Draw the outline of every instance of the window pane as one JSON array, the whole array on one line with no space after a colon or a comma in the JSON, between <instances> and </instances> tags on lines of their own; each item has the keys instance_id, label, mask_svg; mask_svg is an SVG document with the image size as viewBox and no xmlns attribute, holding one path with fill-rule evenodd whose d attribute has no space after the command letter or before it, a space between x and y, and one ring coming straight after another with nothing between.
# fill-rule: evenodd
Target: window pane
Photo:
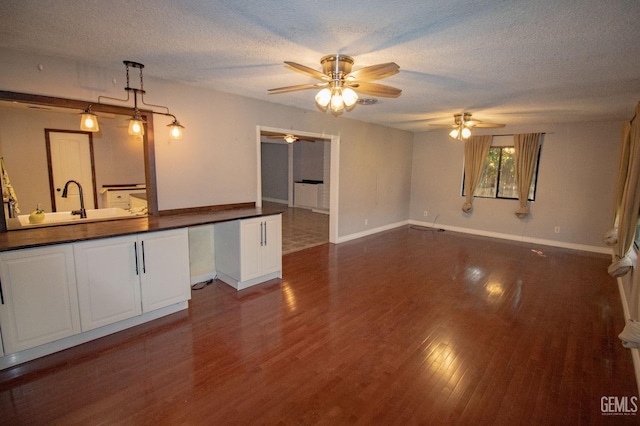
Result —
<instances>
[{"instance_id":1,"label":"window pane","mask_svg":"<svg viewBox=\"0 0 640 426\"><path fill-rule=\"evenodd\" d=\"M517 198L518 194L516 185L515 172L515 148L508 147L502 149L502 155L500 167L500 179L498 191L498 196L505 198Z\"/></svg>"},{"instance_id":2,"label":"window pane","mask_svg":"<svg viewBox=\"0 0 640 426\"><path fill-rule=\"evenodd\" d=\"M490 148L483 170L483 171L475 191L474 196L479 197L488 197L495 198L496 194L496 189L498 166L500 155L500 148Z\"/></svg>"}]
</instances>

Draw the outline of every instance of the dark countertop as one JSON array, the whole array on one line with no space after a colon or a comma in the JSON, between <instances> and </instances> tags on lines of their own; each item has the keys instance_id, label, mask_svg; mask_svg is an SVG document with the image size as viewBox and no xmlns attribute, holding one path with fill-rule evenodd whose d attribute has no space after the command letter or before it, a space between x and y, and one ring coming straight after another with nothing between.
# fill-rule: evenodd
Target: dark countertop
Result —
<instances>
[{"instance_id":1,"label":"dark countertop","mask_svg":"<svg viewBox=\"0 0 640 426\"><path fill-rule=\"evenodd\" d=\"M184 213L162 216L153 216L80 223L11 231L0 233L0 251L4 251L48 245L66 243L118 236L188 227L263 216L282 213L282 210L262 208L242 208L208 212Z\"/></svg>"}]
</instances>

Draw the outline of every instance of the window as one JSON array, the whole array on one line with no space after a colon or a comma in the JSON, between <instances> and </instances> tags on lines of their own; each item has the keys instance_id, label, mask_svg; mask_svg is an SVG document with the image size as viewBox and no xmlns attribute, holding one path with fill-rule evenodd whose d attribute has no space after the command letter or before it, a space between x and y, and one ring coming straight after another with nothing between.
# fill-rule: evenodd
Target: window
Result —
<instances>
[{"instance_id":1,"label":"window","mask_svg":"<svg viewBox=\"0 0 640 426\"><path fill-rule=\"evenodd\" d=\"M488 198L519 199L516 185L515 166L515 148L512 146L498 146L490 148L481 177L476 188L474 195L475 197ZM538 155L538 160L535 165L534 174L531 185L528 198L531 201L535 200L535 191L536 187L538 166L540 155ZM466 195L464 188L464 177L463 180L463 195Z\"/></svg>"}]
</instances>

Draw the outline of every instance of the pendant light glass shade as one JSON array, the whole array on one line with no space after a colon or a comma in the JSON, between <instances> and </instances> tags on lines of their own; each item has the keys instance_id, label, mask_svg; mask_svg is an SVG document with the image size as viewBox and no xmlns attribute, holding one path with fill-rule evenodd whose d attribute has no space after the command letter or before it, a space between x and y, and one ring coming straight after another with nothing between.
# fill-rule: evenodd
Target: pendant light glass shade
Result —
<instances>
[{"instance_id":1,"label":"pendant light glass shade","mask_svg":"<svg viewBox=\"0 0 640 426\"><path fill-rule=\"evenodd\" d=\"M144 127L143 122L140 118L139 116L135 116L129 120L129 126L128 131L129 135L136 136L143 136L144 134Z\"/></svg>"},{"instance_id":2,"label":"pendant light glass shade","mask_svg":"<svg viewBox=\"0 0 640 426\"><path fill-rule=\"evenodd\" d=\"M182 140L183 138L183 130L184 126L181 125L177 120L178 119L174 119L174 121L170 124L168 126L170 129L170 139L175 140Z\"/></svg>"},{"instance_id":3,"label":"pendant light glass shade","mask_svg":"<svg viewBox=\"0 0 640 426\"><path fill-rule=\"evenodd\" d=\"M464 127L461 132L462 137L463 139L467 139L469 138L471 134L471 130L467 127Z\"/></svg>"},{"instance_id":4,"label":"pendant light glass shade","mask_svg":"<svg viewBox=\"0 0 640 426\"><path fill-rule=\"evenodd\" d=\"M80 128L82 131L93 132L99 132L99 124L96 115L91 111L91 107L87 107L81 115L81 121Z\"/></svg>"}]
</instances>

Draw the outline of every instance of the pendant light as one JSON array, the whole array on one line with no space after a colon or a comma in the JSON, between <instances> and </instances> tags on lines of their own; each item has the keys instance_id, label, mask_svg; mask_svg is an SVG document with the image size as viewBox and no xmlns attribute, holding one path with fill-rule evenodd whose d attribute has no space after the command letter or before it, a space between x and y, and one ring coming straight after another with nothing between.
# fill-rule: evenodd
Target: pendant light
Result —
<instances>
[{"instance_id":1,"label":"pendant light","mask_svg":"<svg viewBox=\"0 0 640 426\"><path fill-rule=\"evenodd\" d=\"M143 119L140 111L138 108L138 96L140 94L141 104L148 107L151 107L150 112L156 114L168 116L173 118L173 122L168 125L170 138L176 140L181 140L183 137L183 130L184 128L173 114L171 114L168 107L160 105L149 104L144 102L144 96L146 92L143 87L143 71L144 65L140 63L126 60L123 62L126 68L126 83L127 99L121 99L104 96L98 97L98 104L103 98L121 102L128 102L130 99L130 94L133 93L134 107L134 113L132 117L129 121L128 134L135 136L143 136L145 131L144 127L146 123ZM90 104L81 115L81 129L85 131L97 132L99 128L97 117L91 110ZM129 71L131 67L139 69L140 84L139 88L131 87ZM154 111L153 108L161 108L166 110L166 112Z\"/></svg>"},{"instance_id":2,"label":"pendant light","mask_svg":"<svg viewBox=\"0 0 640 426\"><path fill-rule=\"evenodd\" d=\"M90 104L84 111L81 115L81 123L80 127L82 131L93 132L99 132L99 125L96 114L92 113L91 106Z\"/></svg>"}]
</instances>

